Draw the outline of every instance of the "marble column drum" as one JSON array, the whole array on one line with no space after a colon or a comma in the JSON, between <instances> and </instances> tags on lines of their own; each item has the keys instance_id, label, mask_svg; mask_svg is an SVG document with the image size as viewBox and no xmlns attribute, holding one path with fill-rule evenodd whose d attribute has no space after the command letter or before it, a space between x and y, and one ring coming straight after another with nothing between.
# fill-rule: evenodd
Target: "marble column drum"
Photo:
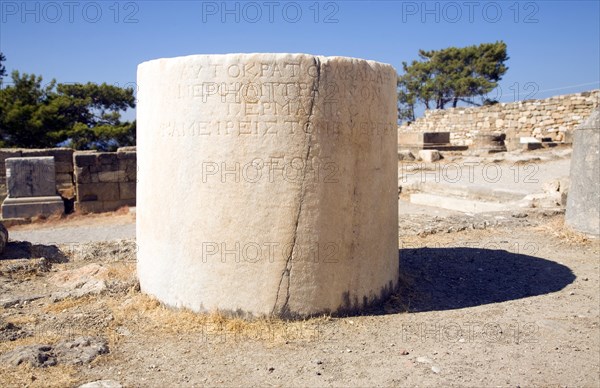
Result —
<instances>
[{"instance_id":1,"label":"marble column drum","mask_svg":"<svg viewBox=\"0 0 600 388\"><path fill-rule=\"evenodd\" d=\"M138 156L137 215L138 273L142 290L168 305L200 311L219 311L247 316L305 317L322 313L351 313L383 299L396 287L398 280L398 244L396 83L397 75L392 66L368 60L300 54L231 54L223 55L198 55L148 61L138 66L137 148Z\"/></svg>"}]
</instances>

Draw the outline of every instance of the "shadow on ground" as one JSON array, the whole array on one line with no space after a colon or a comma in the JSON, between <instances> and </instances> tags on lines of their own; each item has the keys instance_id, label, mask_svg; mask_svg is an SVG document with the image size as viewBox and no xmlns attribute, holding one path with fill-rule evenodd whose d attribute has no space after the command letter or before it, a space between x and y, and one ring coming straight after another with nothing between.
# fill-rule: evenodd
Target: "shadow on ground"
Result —
<instances>
[{"instance_id":1,"label":"shadow on ground","mask_svg":"<svg viewBox=\"0 0 600 388\"><path fill-rule=\"evenodd\" d=\"M60 263L69 261L67 257L56 245L33 244L25 241L11 241L6 244L5 250L0 255L0 260L6 260L29 259L44 257L52 262L56 262Z\"/></svg>"},{"instance_id":2,"label":"shadow on ground","mask_svg":"<svg viewBox=\"0 0 600 388\"><path fill-rule=\"evenodd\" d=\"M401 285L395 302L401 305L409 312L430 311L456 309L506 301L557 292L574 281L576 277L569 268L556 262L528 255L499 250L456 247L457 248L431 248L403 249L399 250L400 260Z\"/></svg>"}]
</instances>

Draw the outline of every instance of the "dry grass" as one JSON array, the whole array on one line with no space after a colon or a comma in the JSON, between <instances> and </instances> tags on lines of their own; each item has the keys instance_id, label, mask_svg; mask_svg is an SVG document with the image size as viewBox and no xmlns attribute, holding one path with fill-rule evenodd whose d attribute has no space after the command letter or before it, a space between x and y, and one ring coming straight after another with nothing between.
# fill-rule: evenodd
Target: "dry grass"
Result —
<instances>
[{"instance_id":1,"label":"dry grass","mask_svg":"<svg viewBox=\"0 0 600 388\"><path fill-rule=\"evenodd\" d=\"M83 307L87 305L97 301L99 297L95 295L90 295L77 298L70 298L64 299L55 303L44 305L43 311L47 313L58 313L71 309L79 307Z\"/></svg>"},{"instance_id":2,"label":"dry grass","mask_svg":"<svg viewBox=\"0 0 600 388\"><path fill-rule=\"evenodd\" d=\"M574 230L565 223L564 217L553 217L545 223L535 228L534 229L549 233L563 242L572 245L587 245L591 243L591 239L584 234Z\"/></svg>"},{"instance_id":3,"label":"dry grass","mask_svg":"<svg viewBox=\"0 0 600 388\"><path fill-rule=\"evenodd\" d=\"M6 321L18 326L24 325L27 324L37 324L39 321L38 317L34 315L15 315L17 316L12 316L5 319Z\"/></svg>"},{"instance_id":4,"label":"dry grass","mask_svg":"<svg viewBox=\"0 0 600 388\"><path fill-rule=\"evenodd\" d=\"M76 377L76 370L73 366L67 365L60 365L44 368L36 368L29 365L21 365L17 367L12 367L0 366L0 386L5 387L67 387L75 385L79 381Z\"/></svg>"},{"instance_id":5,"label":"dry grass","mask_svg":"<svg viewBox=\"0 0 600 388\"><path fill-rule=\"evenodd\" d=\"M57 333L48 332L44 331L40 331L31 336L17 339L13 341L6 341L0 342L0 354L3 354L7 352L15 349L19 347L32 345L37 344L46 344L51 345L57 343L62 337Z\"/></svg>"},{"instance_id":6,"label":"dry grass","mask_svg":"<svg viewBox=\"0 0 600 388\"><path fill-rule=\"evenodd\" d=\"M136 278L136 268L135 263L129 262L117 262L106 265L108 272L107 274L110 279L115 279L128 282Z\"/></svg>"},{"instance_id":7,"label":"dry grass","mask_svg":"<svg viewBox=\"0 0 600 388\"><path fill-rule=\"evenodd\" d=\"M197 313L185 308L177 309L167 307L151 297L137 292L130 292L125 301L109 300L107 304L114 318L110 330L114 332L118 326L134 328L137 334L152 335L177 335L193 333L200 333L210 336L230 336L252 340L267 340L271 342L286 342L293 333L295 340L314 340L319 333L317 332L318 326L332 319L328 317L313 318L301 321L289 321L273 318L267 318L245 319L228 316L219 312L205 313ZM118 342L119 338L111 338L111 340Z\"/></svg>"}]
</instances>

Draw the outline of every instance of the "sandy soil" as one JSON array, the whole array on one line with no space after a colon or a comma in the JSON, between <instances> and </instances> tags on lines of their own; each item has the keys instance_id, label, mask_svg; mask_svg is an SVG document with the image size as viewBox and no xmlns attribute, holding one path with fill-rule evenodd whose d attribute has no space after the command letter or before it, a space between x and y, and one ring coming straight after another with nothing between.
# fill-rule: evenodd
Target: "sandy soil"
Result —
<instances>
[{"instance_id":1,"label":"sandy soil","mask_svg":"<svg viewBox=\"0 0 600 388\"><path fill-rule=\"evenodd\" d=\"M410 220L411 228L400 228L400 265L403 282L397 293L382 306L357 317L321 317L299 322L287 322L266 319L248 322L213 314L201 315L168 309L140 293L135 280L134 241L82 244L76 252L63 245L56 247L12 243L0 264L0 299L13 301L0 310L0 355L25 344L53 344L63 339L84 334L103 337L109 341L110 354L98 356L91 364L41 368L0 364L0 386L73 386L106 378L131 387L211 386L598 386L600 378L599 279L600 241L591 241L564 228L561 214L512 218L509 223L476 227L476 222L462 230L431 227L439 219L420 217ZM108 269L111 282L101 294L53 301L52 296L59 288L51 278L63 271L80 268L94 262ZM32 295L40 298L26 301Z\"/></svg>"}]
</instances>

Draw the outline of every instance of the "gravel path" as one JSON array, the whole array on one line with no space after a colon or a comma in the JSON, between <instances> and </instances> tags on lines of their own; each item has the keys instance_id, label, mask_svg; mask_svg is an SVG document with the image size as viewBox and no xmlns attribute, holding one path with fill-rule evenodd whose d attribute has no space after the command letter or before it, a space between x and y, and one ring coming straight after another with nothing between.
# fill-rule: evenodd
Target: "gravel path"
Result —
<instances>
[{"instance_id":1,"label":"gravel path","mask_svg":"<svg viewBox=\"0 0 600 388\"><path fill-rule=\"evenodd\" d=\"M43 244L48 245L90 242L107 241L118 239L130 239L135 238L135 222L125 224L106 224L82 226L64 226L59 227L53 226L41 226L33 230L21 230L9 231L10 240L14 241L18 240L23 241L28 241L35 244Z\"/></svg>"}]
</instances>

